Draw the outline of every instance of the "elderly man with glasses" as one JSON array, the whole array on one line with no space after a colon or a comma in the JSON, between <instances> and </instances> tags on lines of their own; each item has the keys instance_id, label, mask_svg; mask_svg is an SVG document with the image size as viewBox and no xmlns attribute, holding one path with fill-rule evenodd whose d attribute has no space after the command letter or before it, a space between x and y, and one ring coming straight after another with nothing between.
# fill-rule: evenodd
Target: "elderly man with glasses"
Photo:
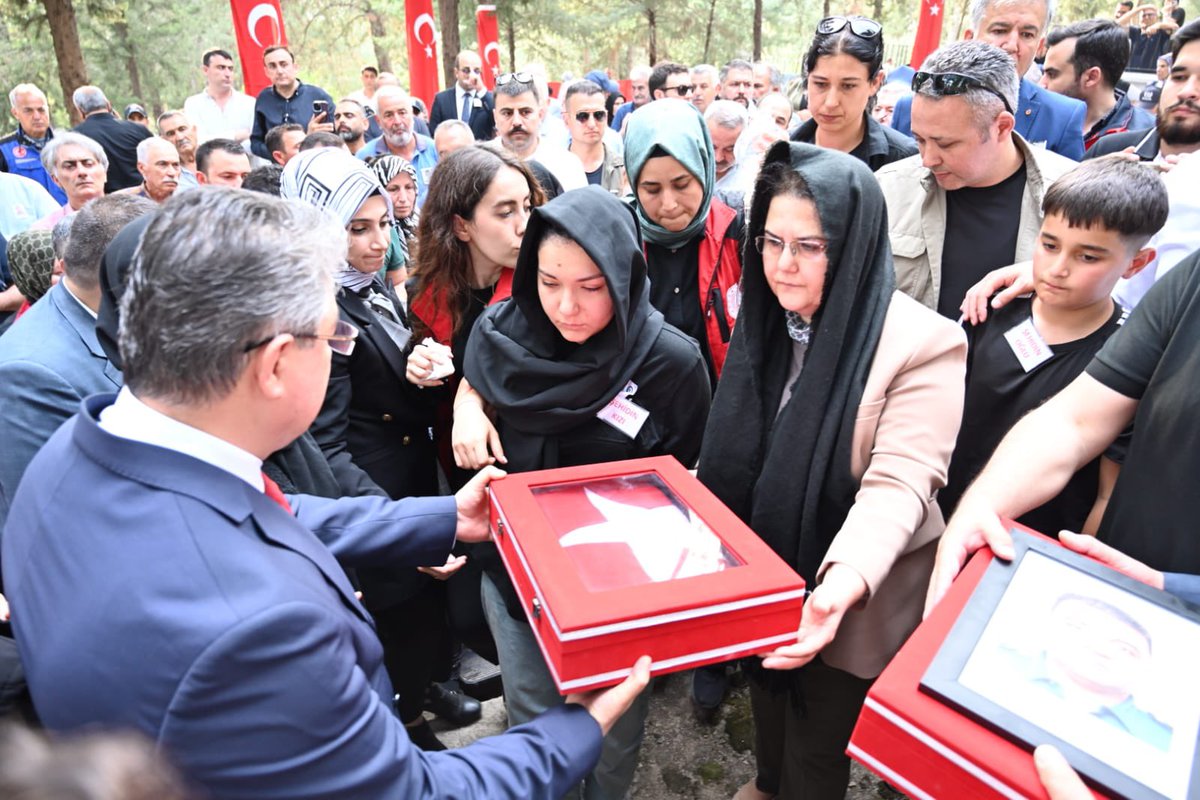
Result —
<instances>
[{"instance_id":1,"label":"elderly man with glasses","mask_svg":"<svg viewBox=\"0 0 1200 800\"><path fill-rule=\"evenodd\" d=\"M455 85L436 94L430 111L429 126L432 131L436 131L441 122L450 119L457 119L469 125L477 141L491 140L496 134L493 113L495 102L493 93L486 90L482 83L482 62L479 55L472 51L461 51L455 59Z\"/></svg>"},{"instance_id":2,"label":"elderly man with glasses","mask_svg":"<svg viewBox=\"0 0 1200 800\"><path fill-rule=\"evenodd\" d=\"M876 174L887 201L891 245L897 273L897 288L945 316L958 320L965 292L992 269L1030 259L1042 219L1041 206L1046 189L1057 177L1073 168L1076 162L1028 143L1014 130L1019 81L1010 57L997 47L977 41L961 41L931 53L913 79L912 130L920 154L883 166Z\"/></svg>"}]
</instances>

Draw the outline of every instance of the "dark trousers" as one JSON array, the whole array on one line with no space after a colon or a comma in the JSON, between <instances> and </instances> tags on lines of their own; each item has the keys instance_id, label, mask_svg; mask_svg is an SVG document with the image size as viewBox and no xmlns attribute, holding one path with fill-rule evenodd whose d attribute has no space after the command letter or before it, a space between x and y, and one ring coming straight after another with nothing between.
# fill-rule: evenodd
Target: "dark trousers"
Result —
<instances>
[{"instance_id":1,"label":"dark trousers","mask_svg":"<svg viewBox=\"0 0 1200 800\"><path fill-rule=\"evenodd\" d=\"M422 713L428 686L434 678L447 672L450 656L450 639L446 616L446 587L442 581L430 580L420 591L401 602L384 609L372 611L378 634L384 650L384 662L394 689L399 695L397 710L402 722L414 722Z\"/></svg>"},{"instance_id":2,"label":"dark trousers","mask_svg":"<svg viewBox=\"0 0 1200 800\"><path fill-rule=\"evenodd\" d=\"M799 698L785 692L771 692L749 682L756 737L757 788L785 800L843 800L849 783L850 760L845 750L867 692L873 682L826 665L818 658L801 668Z\"/></svg>"}]
</instances>

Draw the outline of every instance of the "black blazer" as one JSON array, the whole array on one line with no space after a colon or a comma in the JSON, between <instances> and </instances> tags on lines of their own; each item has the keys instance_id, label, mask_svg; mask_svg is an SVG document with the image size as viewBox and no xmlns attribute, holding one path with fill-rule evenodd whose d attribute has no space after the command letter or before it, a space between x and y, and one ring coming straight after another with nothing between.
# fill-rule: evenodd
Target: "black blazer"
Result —
<instances>
[{"instance_id":1,"label":"black blazer","mask_svg":"<svg viewBox=\"0 0 1200 800\"><path fill-rule=\"evenodd\" d=\"M493 139L496 134L494 118L494 95L490 91L483 94L481 106L472 106L469 124L478 142ZM451 87L436 94L430 112L429 129L435 132L439 123L447 119L458 119L460 110L455 104L455 88Z\"/></svg>"},{"instance_id":2,"label":"black blazer","mask_svg":"<svg viewBox=\"0 0 1200 800\"><path fill-rule=\"evenodd\" d=\"M434 413L433 399L405 379L406 359L411 346L401 351L363 298L343 288L336 297L340 317L360 330L351 356L332 353L331 372L324 403L310 431L344 486L347 472L362 472L364 493L390 496L395 499L410 496L430 496L438 494L436 451L430 434ZM364 601L372 611L386 608L412 596L431 579L413 570L361 569L356 570L364 591ZM376 276L374 288L388 295L402 315L402 307L390 285Z\"/></svg>"},{"instance_id":3,"label":"black blazer","mask_svg":"<svg viewBox=\"0 0 1200 800\"><path fill-rule=\"evenodd\" d=\"M137 123L116 119L109 112L92 114L72 130L77 133L85 135L99 143L107 155L109 162L105 192L110 193L122 189L140 185L144 181L137 169L136 147L141 141L153 135L149 129Z\"/></svg>"}]
</instances>

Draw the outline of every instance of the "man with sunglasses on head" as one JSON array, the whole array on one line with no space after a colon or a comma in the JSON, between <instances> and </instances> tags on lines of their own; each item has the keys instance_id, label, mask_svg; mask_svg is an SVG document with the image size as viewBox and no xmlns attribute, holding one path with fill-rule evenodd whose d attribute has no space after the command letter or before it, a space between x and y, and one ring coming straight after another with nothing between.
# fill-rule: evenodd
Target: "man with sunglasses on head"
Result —
<instances>
[{"instance_id":1,"label":"man with sunglasses on head","mask_svg":"<svg viewBox=\"0 0 1200 800\"><path fill-rule=\"evenodd\" d=\"M571 137L569 150L582 164L588 183L599 186L620 197L627 191L623 157L604 142L605 131L608 130L604 91L601 86L590 80L585 79L570 83L563 95L564 118Z\"/></svg>"},{"instance_id":2,"label":"man with sunglasses on head","mask_svg":"<svg viewBox=\"0 0 1200 800\"><path fill-rule=\"evenodd\" d=\"M1075 166L1074 161L1030 144L1014 130L1018 82L1010 57L998 48L982 42L964 41L947 45L931 54L913 78L912 129L920 154L885 165L876 174L887 201L890 239L897 275L897 288L944 316L957 320L966 291L993 269L1030 259L1042 219L1042 199L1051 182Z\"/></svg>"},{"instance_id":3,"label":"man with sunglasses on head","mask_svg":"<svg viewBox=\"0 0 1200 800\"><path fill-rule=\"evenodd\" d=\"M1012 104L1016 132L1034 147L1042 147L1077 161L1083 158L1083 128L1087 107L1082 101L1052 92L1023 77L1029 72L1037 53L1044 43L1047 30L1053 17L1056 0L971 0L971 27L964 32L964 40L977 40L991 44L1005 51L1015 63L1016 75L1020 78L1017 102ZM910 123L911 96L897 100L892 119L892 127L906 134L912 135Z\"/></svg>"},{"instance_id":4,"label":"man with sunglasses on head","mask_svg":"<svg viewBox=\"0 0 1200 800\"><path fill-rule=\"evenodd\" d=\"M541 136L540 129L546 113L535 77L532 72L517 72L498 75L496 82L494 118L499 138L488 144L497 148L503 147L524 161L534 161L549 171L565 190L586 187L588 182L580 161L565 148Z\"/></svg>"},{"instance_id":5,"label":"man with sunglasses on head","mask_svg":"<svg viewBox=\"0 0 1200 800\"><path fill-rule=\"evenodd\" d=\"M436 94L430 110L429 128L435 132L440 123L447 119L457 119L469 125L477 141L486 141L495 137L496 131L493 115L495 105L493 93L485 89L482 83L482 62L479 55L472 51L461 51L455 59L455 85Z\"/></svg>"}]
</instances>

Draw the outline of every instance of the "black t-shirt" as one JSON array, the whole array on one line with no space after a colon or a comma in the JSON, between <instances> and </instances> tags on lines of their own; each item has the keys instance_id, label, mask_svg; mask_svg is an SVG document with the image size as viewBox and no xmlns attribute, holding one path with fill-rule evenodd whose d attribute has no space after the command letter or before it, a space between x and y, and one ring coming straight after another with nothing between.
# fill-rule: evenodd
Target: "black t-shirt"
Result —
<instances>
[{"instance_id":1,"label":"black t-shirt","mask_svg":"<svg viewBox=\"0 0 1200 800\"><path fill-rule=\"evenodd\" d=\"M711 365L711 356L708 351L705 321L701 304L698 280L699 247L703 237L703 232L675 250L657 244L647 243L646 249L651 289L650 299L652 305L664 315L666 321L697 341L700 346L706 362Z\"/></svg>"},{"instance_id":2,"label":"black t-shirt","mask_svg":"<svg viewBox=\"0 0 1200 800\"><path fill-rule=\"evenodd\" d=\"M1050 345L1053 356L1026 373L1003 334L1031 318L1032 297L1022 297L991 313L987 321L977 326L966 325L969 345L966 393L962 424L951 461L947 486L939 492L938 502L947 518L952 513L963 493L984 466L1003 437L1020 418L1065 387L1082 373L1102 345L1122 324L1127 313L1117 306L1106 323L1087 337L1067 343ZM1062 529L1080 530L1096 500L1099 475L1099 457L1080 469L1056 498L1022 516L1019 521L1050 536Z\"/></svg>"},{"instance_id":3,"label":"black t-shirt","mask_svg":"<svg viewBox=\"0 0 1200 800\"><path fill-rule=\"evenodd\" d=\"M1087 373L1110 389L1139 401L1134 420L1135 433L1099 532L1100 539L1159 570L1200 575L1200 493L1197 489L1197 477L1200 473L1200 297L1200 252L1186 257L1149 290L1120 332L1112 337L1087 368Z\"/></svg>"},{"instance_id":4,"label":"black t-shirt","mask_svg":"<svg viewBox=\"0 0 1200 800\"><path fill-rule=\"evenodd\" d=\"M585 173L589 185L601 185L603 169L603 163L592 171Z\"/></svg>"},{"instance_id":5,"label":"black t-shirt","mask_svg":"<svg viewBox=\"0 0 1200 800\"><path fill-rule=\"evenodd\" d=\"M1170 34L1162 30L1146 36L1137 26L1130 26L1129 30L1130 42L1130 52L1127 69L1137 71L1155 71L1158 57L1170 51Z\"/></svg>"},{"instance_id":6,"label":"black t-shirt","mask_svg":"<svg viewBox=\"0 0 1200 800\"><path fill-rule=\"evenodd\" d=\"M966 187L946 192L946 224L941 265L941 281L937 311L943 316L955 320L961 317L960 306L968 290L991 270L1014 263L1020 221L1021 207L1026 181L1026 168L1023 163L1015 173L997 184L987 187Z\"/></svg>"}]
</instances>

